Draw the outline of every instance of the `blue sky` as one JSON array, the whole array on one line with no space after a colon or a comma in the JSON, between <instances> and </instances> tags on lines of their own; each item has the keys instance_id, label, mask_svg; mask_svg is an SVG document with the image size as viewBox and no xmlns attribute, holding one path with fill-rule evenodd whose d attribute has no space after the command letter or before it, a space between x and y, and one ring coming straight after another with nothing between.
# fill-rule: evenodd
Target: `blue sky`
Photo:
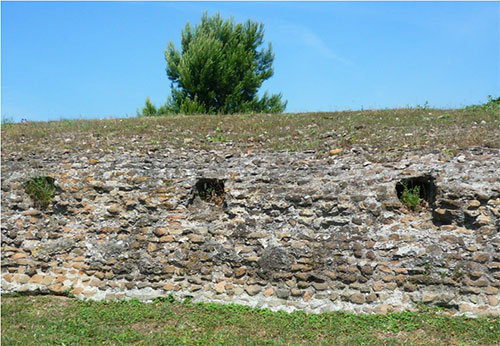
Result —
<instances>
[{"instance_id":1,"label":"blue sky","mask_svg":"<svg viewBox=\"0 0 500 346\"><path fill-rule=\"evenodd\" d=\"M354 109L387 108L423 105L426 101L432 106L450 108L485 102L488 95L500 96L500 2L13 2L1 1L1 116L10 120L47 120L136 116L137 107L142 107L147 96L157 105L163 104L171 88L165 72L164 50L171 39L179 48L181 30L188 21L194 26L205 10L211 15L219 11L224 18L233 16L237 23L249 19L264 23L266 44L272 42L275 55L274 76L262 85L261 92L281 93L288 102L287 112L326 111Z\"/></svg>"}]
</instances>

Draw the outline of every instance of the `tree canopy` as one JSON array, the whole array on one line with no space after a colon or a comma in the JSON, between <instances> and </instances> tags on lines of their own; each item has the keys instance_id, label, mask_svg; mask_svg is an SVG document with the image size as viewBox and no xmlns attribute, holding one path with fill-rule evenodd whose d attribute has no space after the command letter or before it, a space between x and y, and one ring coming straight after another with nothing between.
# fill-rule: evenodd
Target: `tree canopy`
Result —
<instances>
[{"instance_id":1,"label":"tree canopy","mask_svg":"<svg viewBox=\"0 0 500 346\"><path fill-rule=\"evenodd\" d=\"M266 91L262 97L258 97L258 91L264 81L270 78L274 72L272 65L274 58L271 42L266 48L260 48L263 44L264 32L263 23L258 24L249 20L244 23L235 24L232 18L224 21L219 14L209 17L206 12L201 19L201 23L192 28L188 22L181 33L181 51L176 49L174 43L170 41L164 53L167 65L166 72L171 84L171 91L166 104L157 110L148 99L142 115L185 114L226 114L252 112L267 113L276 113L283 112L287 102L282 100L282 94L269 95Z\"/></svg>"}]
</instances>

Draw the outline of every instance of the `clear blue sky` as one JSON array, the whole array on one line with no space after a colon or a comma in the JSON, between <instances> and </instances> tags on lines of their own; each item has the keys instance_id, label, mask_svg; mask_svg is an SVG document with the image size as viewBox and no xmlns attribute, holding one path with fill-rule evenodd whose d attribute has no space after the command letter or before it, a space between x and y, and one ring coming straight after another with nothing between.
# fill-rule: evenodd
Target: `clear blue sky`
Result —
<instances>
[{"instance_id":1,"label":"clear blue sky","mask_svg":"<svg viewBox=\"0 0 500 346\"><path fill-rule=\"evenodd\" d=\"M164 51L170 39L179 47L181 30L188 21L194 26L205 10L211 15L219 11L224 18L231 16L238 22L250 19L264 23L266 42L272 42L275 54L275 75L263 84L261 91L281 92L288 101L286 112L324 111L369 108L386 108L423 105L427 100L431 106L453 108L487 101L487 95L500 96L500 2L13 2L1 1L1 115L12 120L47 120L136 116L137 107L142 107L147 96L157 105L165 103L171 84L165 73Z\"/></svg>"}]
</instances>

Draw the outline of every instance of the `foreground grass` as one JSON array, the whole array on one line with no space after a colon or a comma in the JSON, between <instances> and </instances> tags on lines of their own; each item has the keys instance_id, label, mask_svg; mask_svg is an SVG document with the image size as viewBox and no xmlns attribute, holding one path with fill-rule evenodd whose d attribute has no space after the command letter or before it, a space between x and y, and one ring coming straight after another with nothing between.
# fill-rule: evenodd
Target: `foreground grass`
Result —
<instances>
[{"instance_id":1,"label":"foreground grass","mask_svg":"<svg viewBox=\"0 0 500 346\"><path fill-rule=\"evenodd\" d=\"M64 120L48 122L31 122L16 124L3 124L2 129L2 154L59 151L76 152L98 148L101 152L136 149L145 150L157 150L164 147L200 149L235 148L246 150L314 150L319 153L326 153L333 148L349 148L356 145L383 156L388 152L404 148L411 150L436 150L451 153L473 146L500 147L500 114L496 111L481 109L472 110L408 109L395 109L391 110L353 111L326 113L286 114L172 116L149 118L144 117L120 119L90 120Z\"/></svg>"},{"instance_id":2,"label":"foreground grass","mask_svg":"<svg viewBox=\"0 0 500 346\"><path fill-rule=\"evenodd\" d=\"M500 341L500 317L480 318L451 317L430 312L408 312L383 315L357 315L339 312L314 315L301 312L285 313L234 305L200 304L182 303L165 300L146 305L137 301L103 302L86 302L63 297L40 296L36 297L3 297L2 302L2 345L107 345L124 344L147 345L349 345L360 344L383 345L498 345Z\"/></svg>"}]
</instances>

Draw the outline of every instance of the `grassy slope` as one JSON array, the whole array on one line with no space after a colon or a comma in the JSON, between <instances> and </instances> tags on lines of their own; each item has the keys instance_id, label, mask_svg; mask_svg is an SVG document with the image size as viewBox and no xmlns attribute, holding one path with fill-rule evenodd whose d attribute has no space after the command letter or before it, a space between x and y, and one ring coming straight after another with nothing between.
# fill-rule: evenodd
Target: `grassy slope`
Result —
<instances>
[{"instance_id":1,"label":"grassy slope","mask_svg":"<svg viewBox=\"0 0 500 346\"><path fill-rule=\"evenodd\" d=\"M356 344L395 345L492 345L500 343L500 317L471 319L463 317L449 317L443 314L424 312L408 312L383 315L356 315L342 312L313 315L297 312L290 314L235 305L197 304L163 301L157 301L151 304L144 304L137 301L105 302L87 302L61 297L37 297L2 298L2 345L88 345L111 344L164 345L299 345L352 345Z\"/></svg>"},{"instance_id":2,"label":"grassy slope","mask_svg":"<svg viewBox=\"0 0 500 346\"><path fill-rule=\"evenodd\" d=\"M234 148L238 150L316 150L318 154L327 153L330 149L362 146L379 160L398 150L439 151L453 153L472 146L500 147L500 114L484 110L397 109L393 110L357 111L325 113L258 115L184 116L95 120L65 120L50 122L34 122L2 125L2 154L59 151L63 150L78 152L92 148L107 151L126 149L138 149L154 150L166 146L177 148L210 149L221 148Z\"/></svg>"}]
</instances>

